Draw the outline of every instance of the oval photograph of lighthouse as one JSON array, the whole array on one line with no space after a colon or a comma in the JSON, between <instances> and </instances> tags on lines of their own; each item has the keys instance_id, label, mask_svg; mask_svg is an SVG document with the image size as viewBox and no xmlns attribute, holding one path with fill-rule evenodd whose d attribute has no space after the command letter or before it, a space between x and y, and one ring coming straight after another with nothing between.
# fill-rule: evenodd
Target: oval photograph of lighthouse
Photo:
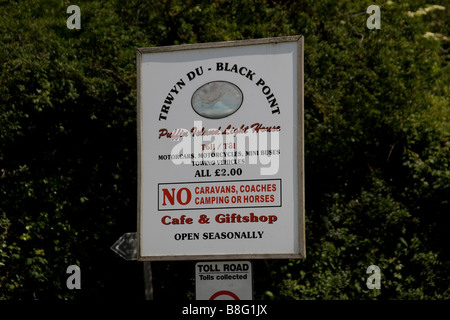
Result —
<instances>
[{"instance_id":1,"label":"oval photograph of lighthouse","mask_svg":"<svg viewBox=\"0 0 450 320\"><path fill-rule=\"evenodd\" d=\"M192 107L196 113L204 117L212 119L218 119L226 117L232 114L238 110L242 104L243 100L243 94L239 87L238 87L232 83L225 81L214 81L203 85L196 90L193 95L191 101Z\"/></svg>"}]
</instances>

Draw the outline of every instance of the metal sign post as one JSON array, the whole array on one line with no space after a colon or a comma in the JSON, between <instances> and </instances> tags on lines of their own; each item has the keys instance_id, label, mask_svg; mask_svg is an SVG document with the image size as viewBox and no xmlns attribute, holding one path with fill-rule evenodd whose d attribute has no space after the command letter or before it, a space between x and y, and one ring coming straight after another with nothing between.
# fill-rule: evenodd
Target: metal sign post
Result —
<instances>
[{"instance_id":1,"label":"metal sign post","mask_svg":"<svg viewBox=\"0 0 450 320\"><path fill-rule=\"evenodd\" d=\"M124 259L129 261L133 261L137 260L137 236L136 232L130 232L122 235L110 248L113 251L118 255ZM145 261L143 264L143 272L145 288L145 300L153 300L153 290L152 279L151 262Z\"/></svg>"}]
</instances>

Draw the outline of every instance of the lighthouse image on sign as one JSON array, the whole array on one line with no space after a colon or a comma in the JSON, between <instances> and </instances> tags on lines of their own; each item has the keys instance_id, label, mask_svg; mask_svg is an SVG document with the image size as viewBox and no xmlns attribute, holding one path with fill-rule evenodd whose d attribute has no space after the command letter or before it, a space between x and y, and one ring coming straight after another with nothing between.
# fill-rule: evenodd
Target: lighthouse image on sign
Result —
<instances>
[{"instance_id":1,"label":"lighthouse image on sign","mask_svg":"<svg viewBox=\"0 0 450 320\"><path fill-rule=\"evenodd\" d=\"M243 100L243 94L239 87L232 83L225 81L214 81L205 84L198 88L194 93L191 100L192 107L197 114L206 118L215 119L219 119L224 118L236 112L241 107Z\"/></svg>"}]
</instances>

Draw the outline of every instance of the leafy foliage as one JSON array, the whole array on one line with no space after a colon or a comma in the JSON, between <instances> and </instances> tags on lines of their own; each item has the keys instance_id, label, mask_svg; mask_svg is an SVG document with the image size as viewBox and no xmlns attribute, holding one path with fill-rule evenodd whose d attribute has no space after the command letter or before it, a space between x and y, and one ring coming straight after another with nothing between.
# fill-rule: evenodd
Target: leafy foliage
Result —
<instances>
[{"instance_id":1,"label":"leafy foliage","mask_svg":"<svg viewBox=\"0 0 450 320\"><path fill-rule=\"evenodd\" d=\"M278 260L254 261L255 297L263 299L450 299L450 259L448 226L450 222L450 149L449 8L440 0L432 6L421 0L381 2L381 30L369 30L366 25L368 1L331 0L315 1L220 1L167 0L153 1L81 1L81 30L66 29L68 1L1 2L0 99L0 299L79 299L117 297L143 299L142 267L139 263L123 262L108 249L122 233L136 230L136 88L135 53L137 47L243 39L301 34L305 36L306 221L307 258L303 260ZM155 299L193 297L193 264L187 262L153 263ZM66 290L66 267L78 264L82 271L82 290ZM374 263L382 269L382 290L368 290L366 268Z\"/></svg>"}]
</instances>

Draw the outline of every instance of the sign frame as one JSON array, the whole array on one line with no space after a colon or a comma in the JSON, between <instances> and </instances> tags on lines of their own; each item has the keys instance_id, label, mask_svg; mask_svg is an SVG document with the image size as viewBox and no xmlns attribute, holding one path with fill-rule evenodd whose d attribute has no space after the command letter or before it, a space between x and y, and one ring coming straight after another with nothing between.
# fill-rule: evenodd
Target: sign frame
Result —
<instances>
[{"instance_id":1,"label":"sign frame","mask_svg":"<svg viewBox=\"0 0 450 320\"><path fill-rule=\"evenodd\" d=\"M231 41L165 46L160 47L138 48L136 53L137 65L137 165L138 172L137 183L137 243L138 261L172 261L195 260L201 261L208 260L238 260L261 259L302 259L306 258L305 234L305 191L304 154L304 36L292 36ZM201 255L197 254L193 255L188 254L182 255L165 255L143 256L141 250L142 232L142 170L143 166L142 159L142 138L143 134L142 111L142 63L143 55L150 53L162 53L180 51L222 48L228 48L246 46L265 44L276 44L285 42L295 42L297 47L296 67L297 97L297 134L296 138L297 148L297 153L296 157L297 163L297 219L298 223L297 230L297 252L293 253L273 253L263 254L259 253L251 254L209 254Z\"/></svg>"}]
</instances>

